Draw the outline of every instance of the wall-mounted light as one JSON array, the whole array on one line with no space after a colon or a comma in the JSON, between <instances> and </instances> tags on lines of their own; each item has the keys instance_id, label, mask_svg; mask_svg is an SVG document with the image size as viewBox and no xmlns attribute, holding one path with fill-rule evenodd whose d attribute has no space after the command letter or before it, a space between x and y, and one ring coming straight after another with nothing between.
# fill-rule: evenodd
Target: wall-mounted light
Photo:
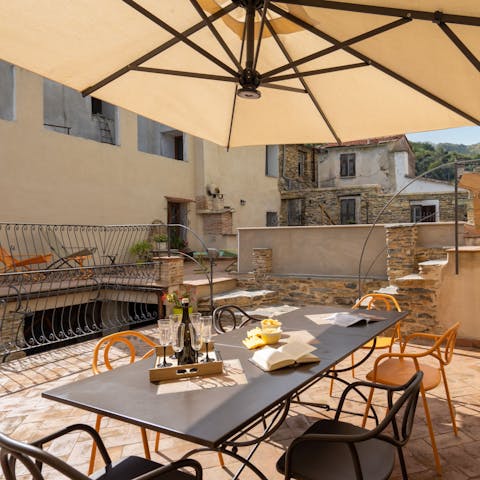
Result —
<instances>
[{"instance_id":1,"label":"wall-mounted light","mask_svg":"<svg viewBox=\"0 0 480 480\"><path fill-rule=\"evenodd\" d=\"M240 205L244 206L245 204L246 206L246 200L242 199L240 201Z\"/></svg>"}]
</instances>

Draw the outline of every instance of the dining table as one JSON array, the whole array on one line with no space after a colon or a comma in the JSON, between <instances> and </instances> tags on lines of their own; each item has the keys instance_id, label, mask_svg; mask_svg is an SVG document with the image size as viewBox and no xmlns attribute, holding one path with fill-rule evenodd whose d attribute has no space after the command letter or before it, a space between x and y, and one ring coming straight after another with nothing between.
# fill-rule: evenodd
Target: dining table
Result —
<instances>
[{"instance_id":1,"label":"dining table","mask_svg":"<svg viewBox=\"0 0 480 480\"><path fill-rule=\"evenodd\" d=\"M224 373L216 375L160 382L150 382L149 371L155 365L152 357L43 392L42 397L192 442L199 446L184 456L193 455L204 450L213 450L232 456L241 462L241 468L233 478L239 478L242 468L249 467L261 480L269 480L252 460L256 448L282 425L289 412L291 402L310 385L331 373L332 368L355 351L405 317L409 312L367 310L350 310L346 307L313 305L299 308L275 317L282 322L282 338L279 343L295 340L311 344L315 349L312 353L319 357L319 362L297 365L266 373L251 361L253 351L246 348L242 342L253 324L215 336L213 350L224 363ZM327 315L343 311L358 316L359 322L349 327L340 326L329 322ZM249 455L240 455L238 447L251 446Z\"/></svg>"}]
</instances>

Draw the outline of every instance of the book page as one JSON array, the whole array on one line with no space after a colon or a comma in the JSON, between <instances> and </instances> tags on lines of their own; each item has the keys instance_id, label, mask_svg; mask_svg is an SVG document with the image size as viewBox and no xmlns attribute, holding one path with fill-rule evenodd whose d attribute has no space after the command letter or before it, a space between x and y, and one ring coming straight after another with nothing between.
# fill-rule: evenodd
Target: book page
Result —
<instances>
[{"instance_id":1,"label":"book page","mask_svg":"<svg viewBox=\"0 0 480 480\"><path fill-rule=\"evenodd\" d=\"M340 326L345 327L351 326L355 324L363 321L368 323L368 319L364 316L357 315L347 312L339 312L331 314L321 314L307 315L307 318L318 324L327 324Z\"/></svg>"},{"instance_id":2,"label":"book page","mask_svg":"<svg viewBox=\"0 0 480 480\"><path fill-rule=\"evenodd\" d=\"M270 371L278 369L295 363L294 359L285 353L281 352L281 351L268 346L256 351L252 356L251 361L265 371Z\"/></svg>"},{"instance_id":3,"label":"book page","mask_svg":"<svg viewBox=\"0 0 480 480\"><path fill-rule=\"evenodd\" d=\"M302 357L314 351L315 347L311 345L304 343L293 341L279 347L277 350L286 354L295 361L297 361Z\"/></svg>"}]
</instances>

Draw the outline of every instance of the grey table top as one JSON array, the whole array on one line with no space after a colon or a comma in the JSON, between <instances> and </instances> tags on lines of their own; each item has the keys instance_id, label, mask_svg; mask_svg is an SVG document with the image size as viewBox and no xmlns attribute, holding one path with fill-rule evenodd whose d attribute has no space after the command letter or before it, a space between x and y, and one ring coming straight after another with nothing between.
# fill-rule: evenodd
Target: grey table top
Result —
<instances>
[{"instance_id":1,"label":"grey table top","mask_svg":"<svg viewBox=\"0 0 480 480\"><path fill-rule=\"evenodd\" d=\"M44 392L43 397L61 402L103 415L162 432L209 447L216 447L276 405L316 378L320 377L334 365L377 335L403 318L409 312L376 312L383 320L360 326L342 327L330 325L318 325L310 320L305 315L343 310L338 308L314 306L299 309L277 317L283 322L284 332L306 331L317 349L313 353L320 357L321 362L293 368L286 368L268 373L264 372L248 361L253 352L246 349L241 343L249 327L226 333L215 337L215 348L220 352L223 359L238 359L246 379L245 383L230 386L183 391L172 393L162 392L162 384L150 383L148 371L153 365L153 359L147 359Z\"/></svg>"}]
</instances>

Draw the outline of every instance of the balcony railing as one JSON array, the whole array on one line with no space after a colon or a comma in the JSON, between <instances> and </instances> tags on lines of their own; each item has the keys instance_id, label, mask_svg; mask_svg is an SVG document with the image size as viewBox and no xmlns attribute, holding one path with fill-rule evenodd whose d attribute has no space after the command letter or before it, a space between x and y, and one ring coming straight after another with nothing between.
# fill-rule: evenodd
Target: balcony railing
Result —
<instances>
[{"instance_id":1,"label":"balcony railing","mask_svg":"<svg viewBox=\"0 0 480 480\"><path fill-rule=\"evenodd\" d=\"M102 335L124 328L153 321L158 318L160 299L164 287L154 282L158 276L158 265L154 260L155 254L169 254L176 247L184 245L189 236L197 236L186 227L179 225L149 224L143 225L65 225L0 223L0 362L12 357L12 354L34 353L61 343L79 341L84 337ZM166 250L156 244L160 236L166 237Z\"/></svg>"}]
</instances>

